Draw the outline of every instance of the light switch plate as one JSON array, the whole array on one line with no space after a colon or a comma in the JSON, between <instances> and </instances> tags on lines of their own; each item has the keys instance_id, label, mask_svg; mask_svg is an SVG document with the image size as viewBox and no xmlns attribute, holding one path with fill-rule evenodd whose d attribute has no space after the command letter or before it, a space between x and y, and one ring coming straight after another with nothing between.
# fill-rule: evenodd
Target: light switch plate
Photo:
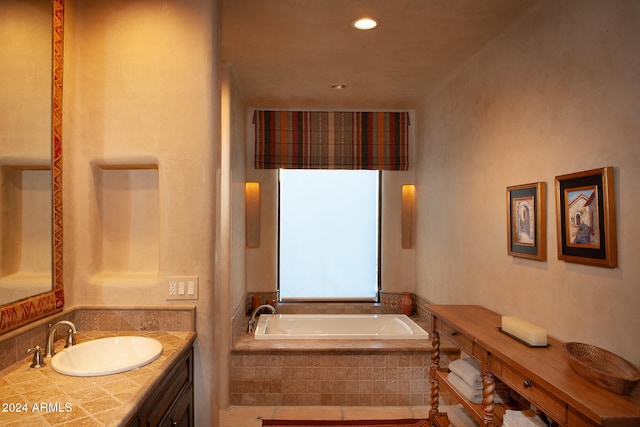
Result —
<instances>
[{"instance_id":1,"label":"light switch plate","mask_svg":"<svg viewBox=\"0 0 640 427\"><path fill-rule=\"evenodd\" d=\"M198 300L198 276L171 276L166 278L166 300Z\"/></svg>"}]
</instances>

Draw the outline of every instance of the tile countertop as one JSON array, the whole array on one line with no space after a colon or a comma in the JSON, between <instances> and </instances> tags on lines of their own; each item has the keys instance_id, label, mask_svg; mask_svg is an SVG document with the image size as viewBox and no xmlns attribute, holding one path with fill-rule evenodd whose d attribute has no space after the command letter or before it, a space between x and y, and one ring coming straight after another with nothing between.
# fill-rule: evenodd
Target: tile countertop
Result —
<instances>
[{"instance_id":1,"label":"tile countertop","mask_svg":"<svg viewBox=\"0 0 640 427\"><path fill-rule=\"evenodd\" d=\"M164 376L180 354L192 346L196 336L195 332L176 332L126 331L110 332L106 331L86 332L78 331L76 338L78 344L89 340L113 336L123 336L132 335L156 338L163 346L162 354L152 363L130 371L112 375L92 377L76 377L59 374L51 368L50 359L45 359L47 365L41 369L30 368L32 356L26 354L24 360L0 371L0 426L54 426L58 425L91 426L122 426L131 419ZM58 340L55 347L58 351L63 345L64 340Z\"/></svg>"},{"instance_id":2,"label":"tile countertop","mask_svg":"<svg viewBox=\"0 0 640 427\"><path fill-rule=\"evenodd\" d=\"M350 353L358 353L363 351L380 352L398 351L413 352L430 352L432 348L432 344L431 339L389 339L385 340L379 339L282 339L262 340L254 339L252 335L246 333L238 339L232 350L233 353L240 353L245 352L249 353L283 351L313 352Z\"/></svg>"}]
</instances>

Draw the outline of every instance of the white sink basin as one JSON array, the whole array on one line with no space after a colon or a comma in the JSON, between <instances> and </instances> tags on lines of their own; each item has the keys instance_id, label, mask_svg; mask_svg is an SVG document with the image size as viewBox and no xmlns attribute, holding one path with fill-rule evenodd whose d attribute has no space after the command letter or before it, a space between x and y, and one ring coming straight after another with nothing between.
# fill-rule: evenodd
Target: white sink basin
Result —
<instances>
[{"instance_id":1,"label":"white sink basin","mask_svg":"<svg viewBox=\"0 0 640 427\"><path fill-rule=\"evenodd\" d=\"M152 338L136 336L123 336L98 339L77 344L54 355L51 361L52 368L59 373L72 376L100 376L123 372L143 366L158 358L162 352L162 346L160 342Z\"/></svg>"}]
</instances>

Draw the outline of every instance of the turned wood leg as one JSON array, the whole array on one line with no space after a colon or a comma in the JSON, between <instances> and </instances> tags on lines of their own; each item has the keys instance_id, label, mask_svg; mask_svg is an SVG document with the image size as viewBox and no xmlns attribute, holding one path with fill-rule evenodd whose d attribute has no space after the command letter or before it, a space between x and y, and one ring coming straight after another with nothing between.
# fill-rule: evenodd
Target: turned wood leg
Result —
<instances>
[{"instance_id":1,"label":"turned wood leg","mask_svg":"<svg viewBox=\"0 0 640 427\"><path fill-rule=\"evenodd\" d=\"M487 427L491 427L495 426L494 413L494 402L495 382L495 378L490 372L486 371L483 374L483 413L484 425Z\"/></svg>"},{"instance_id":2,"label":"turned wood leg","mask_svg":"<svg viewBox=\"0 0 640 427\"><path fill-rule=\"evenodd\" d=\"M439 333L434 330L432 334L432 345L431 360L430 373L431 383L430 404L431 408L429 414L432 420L434 415L439 413L438 409L439 393L439 383L434 373L440 368L439 364L440 358L440 342Z\"/></svg>"}]
</instances>

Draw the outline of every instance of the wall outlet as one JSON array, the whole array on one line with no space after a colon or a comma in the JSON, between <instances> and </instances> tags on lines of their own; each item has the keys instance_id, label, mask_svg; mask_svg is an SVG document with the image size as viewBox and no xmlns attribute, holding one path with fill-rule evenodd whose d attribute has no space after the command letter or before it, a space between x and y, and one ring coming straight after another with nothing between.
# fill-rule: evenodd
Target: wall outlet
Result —
<instances>
[{"instance_id":1,"label":"wall outlet","mask_svg":"<svg viewBox=\"0 0 640 427\"><path fill-rule=\"evenodd\" d=\"M198 276L172 276L166 278L167 289L166 300L198 300Z\"/></svg>"}]
</instances>

